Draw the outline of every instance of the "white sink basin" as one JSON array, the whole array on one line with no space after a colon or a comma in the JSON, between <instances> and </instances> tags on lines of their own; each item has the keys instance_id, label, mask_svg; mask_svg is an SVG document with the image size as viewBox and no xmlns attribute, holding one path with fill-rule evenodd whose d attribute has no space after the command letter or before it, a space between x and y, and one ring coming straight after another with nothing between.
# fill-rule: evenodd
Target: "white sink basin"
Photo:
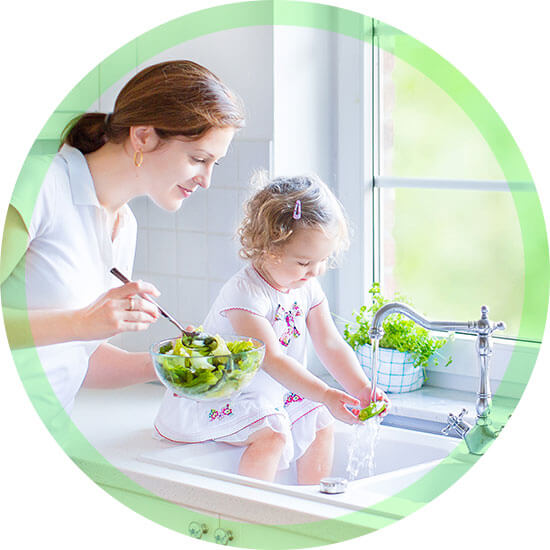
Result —
<instances>
[{"instance_id":1,"label":"white sink basin","mask_svg":"<svg viewBox=\"0 0 550 550\"><path fill-rule=\"evenodd\" d=\"M236 474L243 449L220 443L212 442L193 444L175 445L167 448L164 441L161 448L142 454L138 460L157 465L232 482L237 484L260 488L277 493L296 496L354 510L359 510L395 494L423 476L433 468L459 444L460 440L449 437L382 425L380 431L380 438L375 449L375 466L371 477L361 477L348 483L348 488L344 493L331 495L321 493L318 486L301 486L296 484L296 476L293 468L280 472L275 483L265 482ZM352 427L337 422L335 434L335 454L332 475L347 478L346 468L348 461L349 446L352 438Z\"/></svg>"}]
</instances>

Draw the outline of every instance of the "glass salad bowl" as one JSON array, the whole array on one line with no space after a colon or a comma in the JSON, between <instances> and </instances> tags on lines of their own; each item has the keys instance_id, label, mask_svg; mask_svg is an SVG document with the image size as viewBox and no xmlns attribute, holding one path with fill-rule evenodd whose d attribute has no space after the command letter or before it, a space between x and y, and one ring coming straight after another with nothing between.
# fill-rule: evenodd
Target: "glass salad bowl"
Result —
<instances>
[{"instance_id":1,"label":"glass salad bowl","mask_svg":"<svg viewBox=\"0 0 550 550\"><path fill-rule=\"evenodd\" d=\"M263 360L265 353L265 345L257 339L233 335L212 336L204 333L200 333L193 336L167 339L151 345L150 350L157 376L165 386L179 396L198 401L214 400L231 396L245 388L252 380Z\"/></svg>"}]
</instances>

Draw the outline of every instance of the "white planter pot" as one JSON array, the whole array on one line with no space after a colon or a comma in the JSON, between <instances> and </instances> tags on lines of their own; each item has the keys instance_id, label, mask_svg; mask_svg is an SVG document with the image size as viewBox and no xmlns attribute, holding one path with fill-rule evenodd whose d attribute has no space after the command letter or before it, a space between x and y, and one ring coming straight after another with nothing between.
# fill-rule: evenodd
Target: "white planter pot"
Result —
<instances>
[{"instance_id":1,"label":"white planter pot","mask_svg":"<svg viewBox=\"0 0 550 550\"><path fill-rule=\"evenodd\" d=\"M425 377L423 367L414 367L414 359L411 354L390 349L380 348L379 353L379 365L377 382L377 386L387 392L392 393L403 393L419 389L423 385ZM370 345L359 346L356 352L359 361L369 379L372 379L372 349Z\"/></svg>"}]
</instances>

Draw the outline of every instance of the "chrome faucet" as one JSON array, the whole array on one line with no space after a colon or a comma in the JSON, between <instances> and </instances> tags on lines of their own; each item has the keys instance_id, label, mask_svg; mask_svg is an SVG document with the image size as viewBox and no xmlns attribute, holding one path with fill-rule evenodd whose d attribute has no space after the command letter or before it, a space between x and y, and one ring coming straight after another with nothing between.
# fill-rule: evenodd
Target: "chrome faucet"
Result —
<instances>
[{"instance_id":1,"label":"chrome faucet","mask_svg":"<svg viewBox=\"0 0 550 550\"><path fill-rule=\"evenodd\" d=\"M371 341L375 340L380 341L383 335L382 323L388 315L396 313L404 315L427 330L447 332L465 332L477 336L476 345L480 369L480 383L476 405L477 418L475 429L468 425L462 418L468 411L464 410L457 416L450 413L448 419L448 424L442 431L446 434L453 428L459 436L465 439L471 454L482 454L492 439L496 438L501 428L496 430L490 427L491 421L491 394L489 374L490 361L493 351L491 335L495 330L505 330L506 326L503 322L493 322L488 319L488 306L481 306L481 318L476 321L459 322L437 321L429 321L407 305L397 302L391 302L381 307L374 316L369 331ZM375 380L378 376L372 376Z\"/></svg>"}]
</instances>

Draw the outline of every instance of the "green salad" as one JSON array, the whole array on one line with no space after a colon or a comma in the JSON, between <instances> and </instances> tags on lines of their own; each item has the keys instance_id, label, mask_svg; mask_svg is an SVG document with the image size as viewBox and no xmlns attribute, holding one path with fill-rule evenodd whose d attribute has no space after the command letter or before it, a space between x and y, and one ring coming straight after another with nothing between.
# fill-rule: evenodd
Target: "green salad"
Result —
<instances>
[{"instance_id":1,"label":"green salad","mask_svg":"<svg viewBox=\"0 0 550 550\"><path fill-rule=\"evenodd\" d=\"M212 399L225 397L244 387L252 379L263 359L264 349L260 342L249 339L226 341L219 335L212 336L201 332L192 336L184 336L179 339L168 341L159 347L159 353L153 353L157 372L162 380L179 395L200 399Z\"/></svg>"}]
</instances>

